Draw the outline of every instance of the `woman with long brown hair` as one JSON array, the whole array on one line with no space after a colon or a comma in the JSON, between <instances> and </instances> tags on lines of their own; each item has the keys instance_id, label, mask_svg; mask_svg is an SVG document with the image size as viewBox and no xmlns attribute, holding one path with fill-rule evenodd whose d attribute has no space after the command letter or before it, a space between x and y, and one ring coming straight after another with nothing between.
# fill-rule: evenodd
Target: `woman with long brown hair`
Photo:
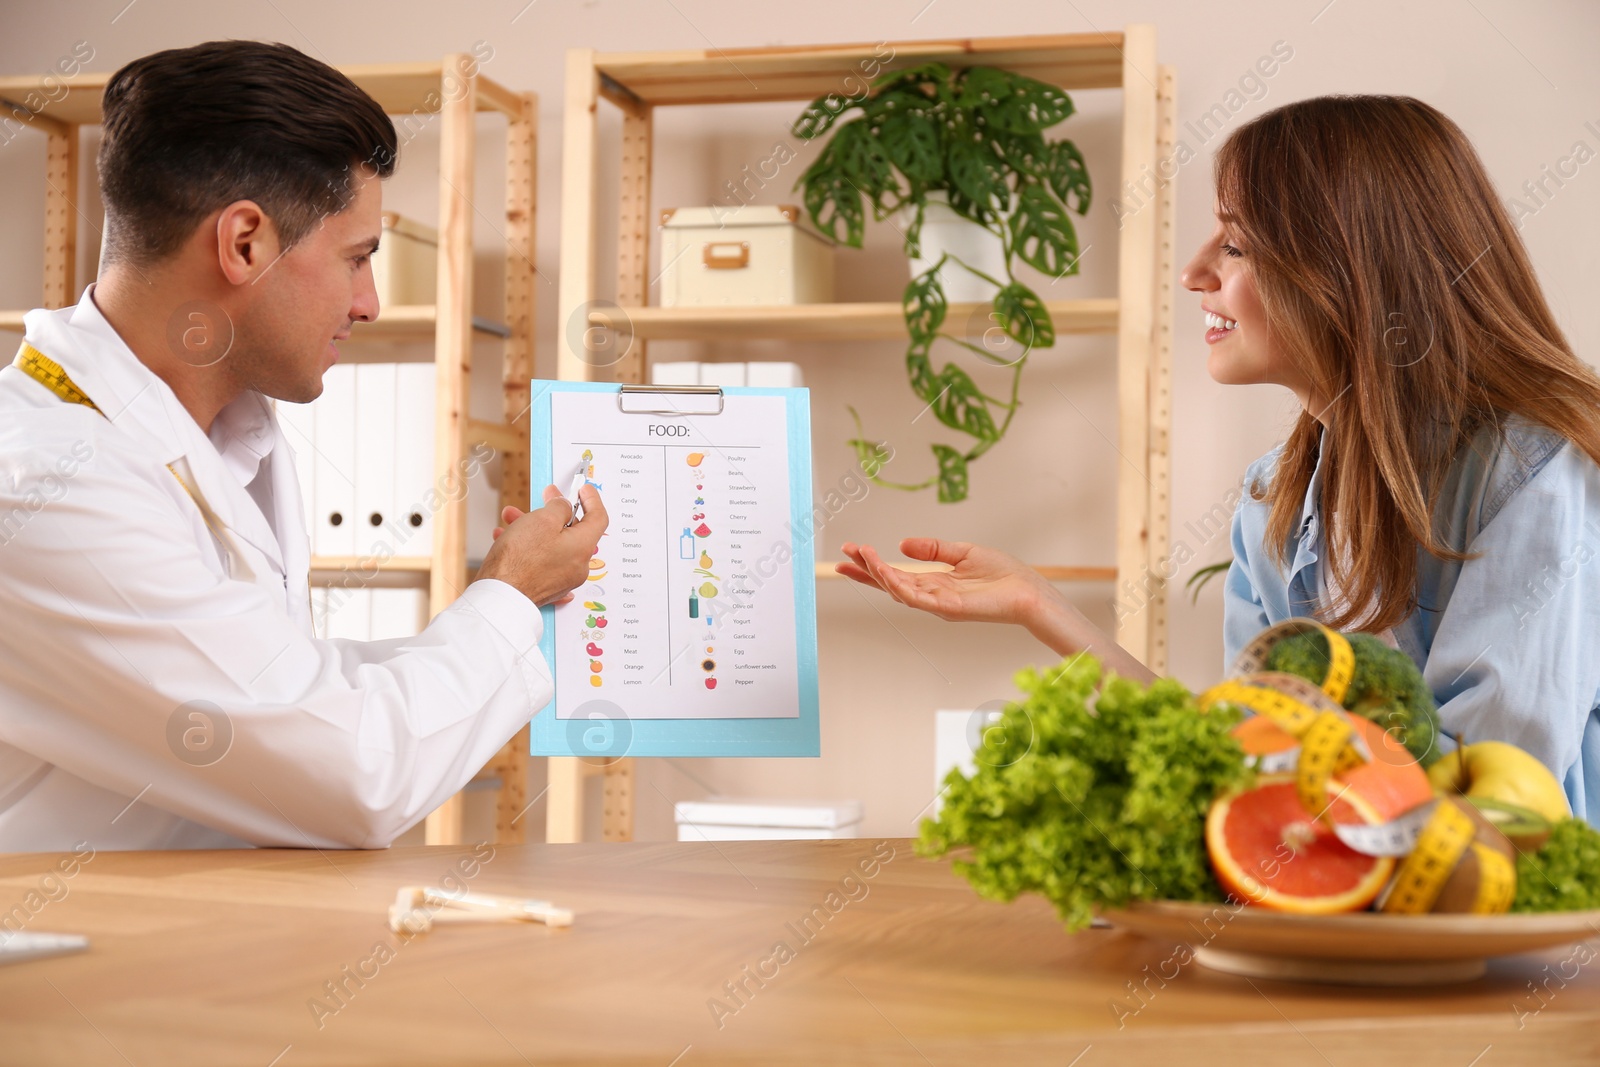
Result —
<instances>
[{"instance_id":1,"label":"woman with long brown hair","mask_svg":"<svg viewBox=\"0 0 1600 1067\"><path fill-rule=\"evenodd\" d=\"M1514 743L1537 755L1564 783L1574 812L1600 824L1600 649L1600 517L1600 379L1571 349L1548 307L1519 236L1468 139L1449 118L1413 97L1325 96L1275 108L1235 130L1215 157L1217 227L1182 273L1184 286L1202 295L1210 376L1224 384L1280 384L1293 390L1303 409L1286 441L1250 466L1233 524L1223 623L1227 663L1258 630L1287 618L1312 614L1336 629L1375 632L1413 657L1438 701L1445 733ZM870 546L846 545L841 573L945 619L1018 622L1062 656L1089 650L1119 674L1148 680L1152 673L1093 625L1035 572L1003 552L919 537L900 544L907 557L953 564L951 572L913 574L887 566Z\"/></svg>"}]
</instances>

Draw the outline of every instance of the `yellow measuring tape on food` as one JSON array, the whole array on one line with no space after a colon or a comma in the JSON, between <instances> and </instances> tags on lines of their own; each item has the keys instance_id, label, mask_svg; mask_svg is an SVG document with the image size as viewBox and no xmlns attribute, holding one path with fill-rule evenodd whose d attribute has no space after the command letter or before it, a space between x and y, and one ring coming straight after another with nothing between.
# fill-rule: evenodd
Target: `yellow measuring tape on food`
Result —
<instances>
[{"instance_id":1,"label":"yellow measuring tape on food","mask_svg":"<svg viewBox=\"0 0 1600 1067\"><path fill-rule=\"evenodd\" d=\"M1392 885L1381 903L1381 911L1399 914L1425 914L1432 910L1447 882L1470 851L1477 864L1478 881L1470 911L1475 914L1498 914L1508 910L1515 892L1515 868L1510 858L1503 853L1477 840L1477 827L1472 818L1451 798L1441 798L1423 827L1412 849L1399 867Z\"/></svg>"},{"instance_id":2,"label":"yellow measuring tape on food","mask_svg":"<svg viewBox=\"0 0 1600 1067\"><path fill-rule=\"evenodd\" d=\"M1329 822L1329 786L1335 775L1361 764L1365 759L1352 724L1340 705L1354 674L1354 653L1346 637L1312 620L1295 618L1263 631L1240 653L1234 669L1244 676L1225 681L1201 694L1198 701L1203 709L1219 702L1235 703L1270 719L1301 744L1296 767L1296 792L1303 806ZM1330 669L1320 687L1295 675L1264 671L1269 649L1281 639L1313 629L1324 634L1330 653Z\"/></svg>"},{"instance_id":3,"label":"yellow measuring tape on food","mask_svg":"<svg viewBox=\"0 0 1600 1067\"><path fill-rule=\"evenodd\" d=\"M23 341L13 362L18 369L65 401L87 407L108 418L103 410L74 382L61 365L28 343ZM224 528L198 491L182 478L172 465L168 463L167 468L198 508L207 527L231 558L240 564L248 575L248 567L234 547Z\"/></svg>"}]
</instances>

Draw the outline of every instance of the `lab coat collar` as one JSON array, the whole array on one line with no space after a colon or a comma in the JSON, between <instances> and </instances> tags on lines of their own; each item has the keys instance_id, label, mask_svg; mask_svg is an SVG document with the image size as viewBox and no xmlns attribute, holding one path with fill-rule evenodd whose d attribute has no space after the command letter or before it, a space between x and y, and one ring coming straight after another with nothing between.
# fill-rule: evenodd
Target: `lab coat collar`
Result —
<instances>
[{"instance_id":1,"label":"lab coat collar","mask_svg":"<svg viewBox=\"0 0 1600 1067\"><path fill-rule=\"evenodd\" d=\"M168 466L184 461L178 471L199 493L228 532L248 542L284 574L282 549L269 521L244 489L281 437L267 402L258 392L247 391L224 408L213 425L212 437L208 437L167 384L138 359L94 303L92 283L73 309L30 312L25 318L27 338L36 348L61 365L71 379L89 396L118 430L146 443L153 457Z\"/></svg>"}]
</instances>

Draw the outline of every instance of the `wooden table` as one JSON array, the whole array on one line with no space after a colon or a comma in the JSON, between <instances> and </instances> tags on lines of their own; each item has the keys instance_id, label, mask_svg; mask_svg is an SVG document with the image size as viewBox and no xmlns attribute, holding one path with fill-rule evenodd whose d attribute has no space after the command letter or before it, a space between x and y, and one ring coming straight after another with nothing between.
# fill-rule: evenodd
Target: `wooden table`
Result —
<instances>
[{"instance_id":1,"label":"wooden table","mask_svg":"<svg viewBox=\"0 0 1600 1067\"><path fill-rule=\"evenodd\" d=\"M1497 961L1486 977L1459 987L1414 991L1350 989L1235 978L1189 965L1161 984L1149 977L1173 948L1099 928L1068 937L1043 902L985 903L943 863L914 858L908 841L866 841L486 846L327 853L285 850L96 854L69 878L43 883L59 856L0 856L0 906L20 904L30 929L89 934L89 953L0 968L0 1062L23 1064L440 1064L609 1063L680 1067L711 1063L816 1064L1308 1064L1589 1065L1600 1061L1600 958L1562 983L1553 970L1572 950ZM441 884L453 877L478 891L547 897L579 913L568 930L523 924L443 925L408 940L388 932L385 910L401 884Z\"/></svg>"}]
</instances>

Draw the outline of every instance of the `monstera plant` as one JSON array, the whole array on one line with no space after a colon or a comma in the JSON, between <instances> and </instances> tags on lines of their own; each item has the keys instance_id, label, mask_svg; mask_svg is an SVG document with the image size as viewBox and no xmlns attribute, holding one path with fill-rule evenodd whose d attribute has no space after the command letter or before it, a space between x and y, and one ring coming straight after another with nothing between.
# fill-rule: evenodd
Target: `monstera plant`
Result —
<instances>
[{"instance_id":1,"label":"monstera plant","mask_svg":"<svg viewBox=\"0 0 1600 1067\"><path fill-rule=\"evenodd\" d=\"M922 255L923 224L930 194L943 192L955 213L991 231L1004 248L1005 277L995 277L946 253L909 282L902 301L909 341L905 362L912 389L944 425L973 439L966 447L934 443L936 473L919 483L896 482L883 478L883 442L852 440L866 475L878 484L912 491L936 486L940 502L960 501L968 494L968 466L1002 439L1020 407L1020 377L1030 350L1054 345L1055 330L1043 300L1014 274L1015 265L1022 262L1055 279L1078 271L1078 242L1069 212L1086 213L1091 199L1091 182L1082 155L1069 140L1046 140L1044 133L1073 114L1072 100L1061 88L1003 70L979 66L955 70L942 63L932 62L878 76L867 93L853 97L830 95L814 100L794 123L794 135L809 140L833 134L798 183L813 225L836 241L859 249L863 241L867 204L878 221L899 213L905 220L905 249L911 258ZM986 333L997 326L1006 340L998 352L969 340L970 321L946 327L947 302L940 272L948 263L979 275L996 288L982 324ZM932 348L940 338L1012 373L1008 398L985 393L967 371L952 361L935 371Z\"/></svg>"}]
</instances>

